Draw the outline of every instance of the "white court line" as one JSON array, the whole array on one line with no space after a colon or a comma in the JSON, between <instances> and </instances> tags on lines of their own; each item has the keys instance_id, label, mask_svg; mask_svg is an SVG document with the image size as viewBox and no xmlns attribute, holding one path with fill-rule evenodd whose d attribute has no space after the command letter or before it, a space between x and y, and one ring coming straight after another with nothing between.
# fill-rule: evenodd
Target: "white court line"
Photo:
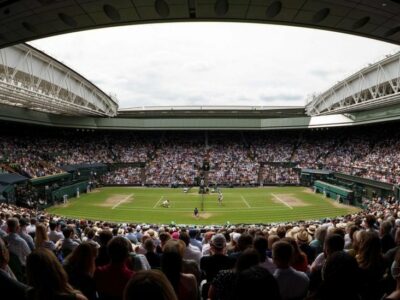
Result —
<instances>
[{"instance_id":1,"label":"white court line","mask_svg":"<svg viewBox=\"0 0 400 300\"><path fill-rule=\"evenodd\" d=\"M120 201L112 207L112 211L113 210L121 204L127 200L131 197L135 195L133 194L131 194L129 195Z\"/></svg>"},{"instance_id":2,"label":"white court line","mask_svg":"<svg viewBox=\"0 0 400 300\"><path fill-rule=\"evenodd\" d=\"M251 207L244 197L241 195L241 197L243 201L247 206L248 208L252 208Z\"/></svg>"},{"instance_id":3,"label":"white court line","mask_svg":"<svg viewBox=\"0 0 400 300\"><path fill-rule=\"evenodd\" d=\"M284 201L277 196L275 194L271 193L272 196L279 201L288 207L288 208L293 209L293 207L292 207Z\"/></svg>"},{"instance_id":4,"label":"white court line","mask_svg":"<svg viewBox=\"0 0 400 300\"><path fill-rule=\"evenodd\" d=\"M121 211L153 211L167 212L165 211L171 212L175 212L190 211L194 208L192 207L194 206L186 208L182 207L171 209L166 210L162 208L160 206L156 208L146 207L132 207L130 208L126 207L116 208L116 210ZM259 211L267 211L282 212L287 211L287 208L285 208L281 206L281 207L268 208L264 207L251 207L251 209L256 209ZM243 208L237 208L228 210L217 208L208 211L213 212L239 212L243 210ZM243 203L243 201L240 202Z\"/></svg>"},{"instance_id":5,"label":"white court line","mask_svg":"<svg viewBox=\"0 0 400 300\"><path fill-rule=\"evenodd\" d=\"M153 207L153 209L157 207L162 199L163 199L164 196L161 196L161 197Z\"/></svg>"}]
</instances>

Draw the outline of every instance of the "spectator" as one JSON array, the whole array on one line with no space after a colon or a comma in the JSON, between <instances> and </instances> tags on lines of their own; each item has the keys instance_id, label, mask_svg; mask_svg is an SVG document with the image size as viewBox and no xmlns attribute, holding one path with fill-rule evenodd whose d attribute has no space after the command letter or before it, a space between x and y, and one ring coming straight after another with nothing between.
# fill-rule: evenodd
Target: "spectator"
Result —
<instances>
[{"instance_id":1,"label":"spectator","mask_svg":"<svg viewBox=\"0 0 400 300\"><path fill-rule=\"evenodd\" d=\"M90 228L87 233L86 240L85 242L90 244L97 249L101 248L100 247L99 243L98 243L94 240L95 238L95 232L94 230Z\"/></svg>"},{"instance_id":2,"label":"spectator","mask_svg":"<svg viewBox=\"0 0 400 300\"><path fill-rule=\"evenodd\" d=\"M260 257L260 266L265 268L266 269L272 274L274 273L276 269L276 265L273 263L272 259L267 256L268 244L268 240L264 237L260 236L255 238L253 245L254 248L258 253Z\"/></svg>"},{"instance_id":3,"label":"spectator","mask_svg":"<svg viewBox=\"0 0 400 300\"><path fill-rule=\"evenodd\" d=\"M391 222L389 221L383 221L380 226L379 233L380 236L382 253L384 254L389 250L395 247L396 245L394 240L391 234L392 226Z\"/></svg>"},{"instance_id":4,"label":"spectator","mask_svg":"<svg viewBox=\"0 0 400 300\"><path fill-rule=\"evenodd\" d=\"M36 227L35 241L35 245L37 249L40 248L46 248L54 252L54 250L55 252L57 247L56 246L53 242L49 240L49 238L47 234L47 230L44 224L38 224Z\"/></svg>"},{"instance_id":5,"label":"spectator","mask_svg":"<svg viewBox=\"0 0 400 300\"><path fill-rule=\"evenodd\" d=\"M33 251L35 247L34 242L32 236L28 234L27 229L27 227L29 224L28 220L26 218L22 218L19 220L20 226L20 228L19 233L20 237L24 239L28 245L31 251Z\"/></svg>"},{"instance_id":6,"label":"spectator","mask_svg":"<svg viewBox=\"0 0 400 300\"><path fill-rule=\"evenodd\" d=\"M284 241L288 242L292 246L293 250L291 263L290 265L296 270L302 272L308 272L308 262L306 254L300 249L298 244L297 243L293 238L287 237L281 240Z\"/></svg>"},{"instance_id":7,"label":"spectator","mask_svg":"<svg viewBox=\"0 0 400 300\"><path fill-rule=\"evenodd\" d=\"M259 266L254 266L250 268L239 273L234 286L233 299L238 300L245 299L260 300L264 299L275 300L280 300L281 298L278 284L276 280L270 272L264 268Z\"/></svg>"},{"instance_id":8,"label":"spectator","mask_svg":"<svg viewBox=\"0 0 400 300\"><path fill-rule=\"evenodd\" d=\"M285 241L278 241L273 246L273 260L276 266L277 266L277 270L273 274L277 281L279 286L280 293L282 300L291 299L301 299L305 297L307 293L309 284L309 280L306 274L302 272L297 271L292 267L290 265L293 258L294 250L292 246L289 242Z\"/></svg>"},{"instance_id":9,"label":"spectator","mask_svg":"<svg viewBox=\"0 0 400 300\"><path fill-rule=\"evenodd\" d=\"M155 245L153 239L150 238L145 241L144 248L146 249L146 253L145 255L152 269L159 269L160 267L160 261L161 261L160 257L155 251Z\"/></svg>"},{"instance_id":10,"label":"spectator","mask_svg":"<svg viewBox=\"0 0 400 300\"><path fill-rule=\"evenodd\" d=\"M104 266L97 267L94 275L94 279L96 283L96 288L101 299L122 299L123 292L126 285L129 280L135 273L127 268L126 264L131 247L128 240L123 237L114 237L108 242L107 247L110 263Z\"/></svg>"},{"instance_id":11,"label":"spectator","mask_svg":"<svg viewBox=\"0 0 400 300\"><path fill-rule=\"evenodd\" d=\"M356 259L343 251L337 251L328 257L324 266L322 273L322 282L315 294L307 298L307 300L317 299L326 300L334 300L338 299L349 300L360 299L359 293L360 289L360 281L359 283L360 272Z\"/></svg>"},{"instance_id":12,"label":"spectator","mask_svg":"<svg viewBox=\"0 0 400 300\"><path fill-rule=\"evenodd\" d=\"M48 235L49 239L54 243L56 243L60 240L64 238L64 236L62 232L60 230L60 224L55 222L50 222L49 226L50 230L49 234Z\"/></svg>"},{"instance_id":13,"label":"spectator","mask_svg":"<svg viewBox=\"0 0 400 300\"><path fill-rule=\"evenodd\" d=\"M28 257L26 266L28 283L32 288L28 292L27 300L34 300L51 299L58 300L71 299L84 300L88 299L78 291L73 289L68 282L68 276L54 254L50 250L43 248L34 250Z\"/></svg>"},{"instance_id":14,"label":"spectator","mask_svg":"<svg viewBox=\"0 0 400 300\"><path fill-rule=\"evenodd\" d=\"M127 230L126 238L132 243L136 245L137 243L138 245L138 240L137 238L135 233L134 235L133 229L132 227L128 227Z\"/></svg>"},{"instance_id":15,"label":"spectator","mask_svg":"<svg viewBox=\"0 0 400 300\"><path fill-rule=\"evenodd\" d=\"M236 260L226 255L226 240L223 234L216 234L211 238L210 247L211 256L204 256L201 258L200 265L201 270L203 271L205 275L206 283L203 285L201 293L203 298L207 298L208 294L208 290L210 285L219 271L224 270L228 270L233 268Z\"/></svg>"},{"instance_id":16,"label":"spectator","mask_svg":"<svg viewBox=\"0 0 400 300\"><path fill-rule=\"evenodd\" d=\"M253 242L253 238L251 235L247 234L241 234L238 239L237 242L237 251L230 254L231 257L235 259L238 259L243 252L247 249L252 247Z\"/></svg>"},{"instance_id":17,"label":"spectator","mask_svg":"<svg viewBox=\"0 0 400 300\"><path fill-rule=\"evenodd\" d=\"M194 300L198 298L198 286L196 278L193 274L182 273L183 262L182 255L176 247L165 247L164 252L161 258L161 270L166 276L173 287L178 299L186 299L188 300L192 299ZM170 243L168 241L167 245Z\"/></svg>"},{"instance_id":18,"label":"spectator","mask_svg":"<svg viewBox=\"0 0 400 300\"><path fill-rule=\"evenodd\" d=\"M12 299L19 300L25 300L25 295L29 287L19 282L8 265L9 259L9 252L4 242L0 237L0 290L3 296L10 295Z\"/></svg>"},{"instance_id":19,"label":"spectator","mask_svg":"<svg viewBox=\"0 0 400 300\"><path fill-rule=\"evenodd\" d=\"M383 293L383 284L382 280L385 267L381 250L380 241L378 235L375 231L366 231L361 237L358 251L356 258L361 271L361 283L362 281L361 295L363 300L378 299L382 297Z\"/></svg>"},{"instance_id":20,"label":"spectator","mask_svg":"<svg viewBox=\"0 0 400 300\"><path fill-rule=\"evenodd\" d=\"M145 300L149 299L156 300L178 300L174 290L171 284L165 275L161 271L155 270L149 270L147 271L139 271L128 283L125 289L124 294L124 300Z\"/></svg>"},{"instance_id":21,"label":"spectator","mask_svg":"<svg viewBox=\"0 0 400 300\"><path fill-rule=\"evenodd\" d=\"M310 243L309 245L314 249L315 253L316 256L320 254L323 250L323 247L326 235L327 235L327 228L324 226L319 226L316 230L315 237Z\"/></svg>"},{"instance_id":22,"label":"spectator","mask_svg":"<svg viewBox=\"0 0 400 300\"><path fill-rule=\"evenodd\" d=\"M190 244L195 247L197 247L200 251L201 253L202 249L202 245L201 241L197 240L197 238L199 231L196 229L190 229L189 232L190 240Z\"/></svg>"},{"instance_id":23,"label":"spectator","mask_svg":"<svg viewBox=\"0 0 400 300\"><path fill-rule=\"evenodd\" d=\"M187 232L181 232L179 236L179 239L183 241L185 243L186 249L185 247L185 252L183 258L187 260L194 260L199 266L200 264L200 260L202 256L201 252L200 251L197 247L191 245L190 242L190 238Z\"/></svg>"},{"instance_id":24,"label":"spectator","mask_svg":"<svg viewBox=\"0 0 400 300\"><path fill-rule=\"evenodd\" d=\"M8 234L9 235L5 237L6 243L7 241L9 251L13 254L17 256L22 266L26 266L26 258L31 252L31 251L28 245L25 240L21 238L18 234L19 228L19 223L18 219L14 218L9 218L7 221Z\"/></svg>"},{"instance_id":25,"label":"spectator","mask_svg":"<svg viewBox=\"0 0 400 300\"><path fill-rule=\"evenodd\" d=\"M68 275L69 283L75 288L79 290L90 300L97 300L96 291L96 286L95 282L93 278L95 270L95 259L97 255L97 248L90 243L84 242L76 247L72 253L66 258L64 264L64 268Z\"/></svg>"},{"instance_id":26,"label":"spectator","mask_svg":"<svg viewBox=\"0 0 400 300\"><path fill-rule=\"evenodd\" d=\"M216 276L212 282L209 290L208 297L212 300L218 299L221 300L226 300L234 298L234 285L238 274L254 266L257 266L260 262L258 253L252 249L246 249L239 257L233 270L221 270Z\"/></svg>"},{"instance_id":27,"label":"spectator","mask_svg":"<svg viewBox=\"0 0 400 300\"><path fill-rule=\"evenodd\" d=\"M400 299L400 251L397 251L397 253L395 259L392 264L390 268L390 274L392 277L396 282L396 286L395 290L390 293L389 295L386 295L381 299L386 300L396 300Z\"/></svg>"},{"instance_id":28,"label":"spectator","mask_svg":"<svg viewBox=\"0 0 400 300\"><path fill-rule=\"evenodd\" d=\"M109 242L112 238L112 234L110 230L105 229L100 232L99 237L100 246L97 258L96 259L96 265L97 267L105 265L109 263L110 259L107 250L107 246Z\"/></svg>"},{"instance_id":29,"label":"spectator","mask_svg":"<svg viewBox=\"0 0 400 300\"><path fill-rule=\"evenodd\" d=\"M75 232L74 233L74 228L71 226L66 226L63 230L64 239L62 243L61 250L63 254L64 257L68 256L79 244L74 238Z\"/></svg>"}]
</instances>

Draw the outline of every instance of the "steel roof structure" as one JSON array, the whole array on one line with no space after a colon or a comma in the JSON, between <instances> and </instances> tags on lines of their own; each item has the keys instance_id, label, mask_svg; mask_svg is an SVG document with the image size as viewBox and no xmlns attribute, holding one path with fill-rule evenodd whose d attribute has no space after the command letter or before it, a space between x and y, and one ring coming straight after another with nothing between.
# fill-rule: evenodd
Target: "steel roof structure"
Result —
<instances>
[{"instance_id":1,"label":"steel roof structure","mask_svg":"<svg viewBox=\"0 0 400 300\"><path fill-rule=\"evenodd\" d=\"M396 44L400 44L400 0L247 0L72 0L0 0L0 47L7 46L53 35L81 30L112 26L161 22L206 21L213 21L250 22L308 27L347 33L371 38Z\"/></svg>"},{"instance_id":2,"label":"steel roof structure","mask_svg":"<svg viewBox=\"0 0 400 300\"><path fill-rule=\"evenodd\" d=\"M77 73L58 61L38 50L26 44L21 44L10 47L0 49L0 103L20 107L56 114L79 116L101 116L112 117L116 115L118 106L117 101L102 91L89 81Z\"/></svg>"},{"instance_id":3,"label":"steel roof structure","mask_svg":"<svg viewBox=\"0 0 400 300\"><path fill-rule=\"evenodd\" d=\"M210 21L245 22L299 26L341 32L380 40L400 45L400 0L72 0L0 0L0 69L0 103L27 108L47 113L77 116L116 116L118 107L116 100L107 95L90 82L74 71L40 51L20 43L58 34L105 27L163 22ZM400 77L393 69L400 69L398 56L389 59L391 63L381 62L361 71L313 99L306 107L307 114L313 116L361 111L399 103L397 94L400 86ZM251 107L150 107L123 109L118 111L119 116L128 118L177 117L258 117L271 118L304 116L304 108Z\"/></svg>"},{"instance_id":4,"label":"steel roof structure","mask_svg":"<svg viewBox=\"0 0 400 300\"><path fill-rule=\"evenodd\" d=\"M336 84L326 91L317 96L314 96L306 106L306 111L308 115L322 115L344 113L350 113L368 110L376 108L389 106L400 103L400 52L393 55L389 55L384 59L358 71L354 74Z\"/></svg>"},{"instance_id":5,"label":"steel roof structure","mask_svg":"<svg viewBox=\"0 0 400 300\"><path fill-rule=\"evenodd\" d=\"M256 117L271 118L301 117L305 116L304 106L288 106L284 107L272 106L143 106L145 107L122 108L118 110L118 117L123 118L131 117L138 118L148 118L161 117L166 118L171 117L175 118L180 117L198 117L221 118L227 117L236 118Z\"/></svg>"}]
</instances>

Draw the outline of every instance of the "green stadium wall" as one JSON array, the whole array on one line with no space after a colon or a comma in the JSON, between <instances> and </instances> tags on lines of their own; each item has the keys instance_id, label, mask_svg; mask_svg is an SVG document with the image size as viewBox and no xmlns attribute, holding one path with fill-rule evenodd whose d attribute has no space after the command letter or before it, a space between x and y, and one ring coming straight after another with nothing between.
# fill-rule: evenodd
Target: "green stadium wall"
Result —
<instances>
[{"instance_id":1,"label":"green stadium wall","mask_svg":"<svg viewBox=\"0 0 400 300\"><path fill-rule=\"evenodd\" d=\"M347 126L389 121L400 119L400 105L372 110L365 112L360 112L346 115L347 120L342 119L334 123L328 123L331 121L319 121L317 125L314 125L311 117L305 115L298 117L266 118L254 116L255 117L219 117L205 116L197 117L193 116L185 117L118 117L111 118L103 117L74 117L57 115L35 111L23 108L4 105L0 105L0 120L56 127L63 127L87 129L132 130L239 130L269 130L292 129L319 128L334 126Z\"/></svg>"}]
</instances>

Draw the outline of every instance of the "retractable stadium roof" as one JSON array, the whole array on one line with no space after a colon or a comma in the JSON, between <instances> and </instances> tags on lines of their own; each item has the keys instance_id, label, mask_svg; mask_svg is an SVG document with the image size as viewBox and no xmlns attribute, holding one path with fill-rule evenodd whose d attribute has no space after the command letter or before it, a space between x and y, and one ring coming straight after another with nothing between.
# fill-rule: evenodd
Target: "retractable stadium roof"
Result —
<instances>
[{"instance_id":1,"label":"retractable stadium roof","mask_svg":"<svg viewBox=\"0 0 400 300\"><path fill-rule=\"evenodd\" d=\"M307 27L340 32L376 39L400 45L400 0L237 0L10 0L0 0L0 46L7 55L1 55L1 64L4 71L1 79L4 84L4 103L46 112L75 116L116 116L118 107L116 100L105 94L90 82L69 68L31 47L15 46L20 43L59 34L97 28L137 24L168 22L207 21L247 22ZM272 110L261 108L230 109L226 106L225 110L196 108L172 109L158 108L155 113L152 109L134 109L119 110L118 114L128 117L148 117L161 112L164 116L171 114L181 116L190 114L224 116L237 113L252 116L260 113L265 117L279 117L283 110ZM335 113L337 105L340 109L339 113L348 112L348 99L336 99L325 108L320 105L327 103L325 96L321 101L314 101L306 107L307 114L312 116ZM301 109L295 108L285 114L303 115ZM54 73L58 76L56 81L44 78L42 70L47 70L48 78L54 78ZM354 111L353 102L360 108L357 97L351 97L355 99L351 104L351 111ZM9 98L11 88L13 93L13 99ZM11 60L8 52L14 52ZM396 80L391 78L387 85ZM27 67L22 68L21 60Z\"/></svg>"},{"instance_id":2,"label":"retractable stadium roof","mask_svg":"<svg viewBox=\"0 0 400 300\"><path fill-rule=\"evenodd\" d=\"M308 27L347 33L371 38L396 44L400 44L400 0L325 0L321 1L313 0L72 0L0 0L0 47L8 46L53 35L87 29L130 24L138 24L164 22L217 21L250 22Z\"/></svg>"}]
</instances>

